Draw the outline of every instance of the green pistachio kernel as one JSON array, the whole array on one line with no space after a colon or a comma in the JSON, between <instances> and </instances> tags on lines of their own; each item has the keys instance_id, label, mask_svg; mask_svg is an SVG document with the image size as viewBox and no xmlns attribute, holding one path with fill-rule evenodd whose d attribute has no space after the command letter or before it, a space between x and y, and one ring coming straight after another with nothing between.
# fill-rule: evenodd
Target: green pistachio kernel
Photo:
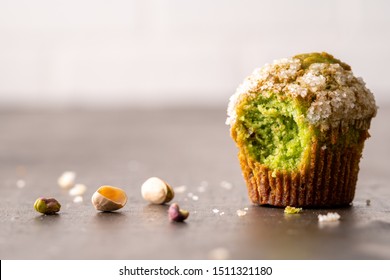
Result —
<instances>
[{"instance_id":1,"label":"green pistachio kernel","mask_svg":"<svg viewBox=\"0 0 390 280\"><path fill-rule=\"evenodd\" d=\"M284 213L289 214L297 214L301 212L302 210L302 208L298 208L289 206L287 206L284 211Z\"/></svg>"},{"instance_id":2,"label":"green pistachio kernel","mask_svg":"<svg viewBox=\"0 0 390 280\"><path fill-rule=\"evenodd\" d=\"M316 63L326 63L333 64L337 63L341 65L345 70L351 70L351 67L347 64L334 57L326 52L318 53L314 52L316 53L310 53L300 54L293 57L301 60L303 70L304 69L308 69L311 64Z\"/></svg>"}]
</instances>

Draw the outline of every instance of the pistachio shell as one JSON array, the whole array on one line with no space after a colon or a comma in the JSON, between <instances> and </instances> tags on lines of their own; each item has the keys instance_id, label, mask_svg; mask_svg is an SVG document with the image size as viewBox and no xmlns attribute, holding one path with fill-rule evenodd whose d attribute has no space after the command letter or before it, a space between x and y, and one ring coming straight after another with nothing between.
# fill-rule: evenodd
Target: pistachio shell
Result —
<instances>
[{"instance_id":1,"label":"pistachio shell","mask_svg":"<svg viewBox=\"0 0 390 280\"><path fill-rule=\"evenodd\" d=\"M171 186L170 186L164 181L159 178L155 177L152 177L145 181L141 187L141 192L144 199L149 202L155 204L163 204L168 202L172 200L174 196L174 192Z\"/></svg>"},{"instance_id":2,"label":"pistachio shell","mask_svg":"<svg viewBox=\"0 0 390 280\"><path fill-rule=\"evenodd\" d=\"M121 189L116 187L105 185L106 186L102 186L93 194L92 199L92 203L96 209L96 210L103 211L113 211L117 210L121 208L126 204L127 200L127 196L124 190Z\"/></svg>"}]
</instances>

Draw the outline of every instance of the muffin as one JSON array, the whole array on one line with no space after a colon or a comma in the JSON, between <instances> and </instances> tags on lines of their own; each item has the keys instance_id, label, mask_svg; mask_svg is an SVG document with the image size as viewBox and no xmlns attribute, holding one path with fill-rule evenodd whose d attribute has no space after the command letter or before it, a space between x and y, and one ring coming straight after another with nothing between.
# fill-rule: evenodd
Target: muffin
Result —
<instances>
[{"instance_id":1,"label":"muffin","mask_svg":"<svg viewBox=\"0 0 390 280\"><path fill-rule=\"evenodd\" d=\"M377 109L374 97L361 78L354 77L349 65L324 52L297 55L291 58L278 60L254 71L238 88L236 92L230 99L226 124L230 125L231 135L239 150L238 157L251 201L256 204L283 207L289 206L304 207L333 207L349 205L353 200L358 176L359 164L365 140L369 137L368 131L371 120L376 114Z\"/></svg>"}]
</instances>

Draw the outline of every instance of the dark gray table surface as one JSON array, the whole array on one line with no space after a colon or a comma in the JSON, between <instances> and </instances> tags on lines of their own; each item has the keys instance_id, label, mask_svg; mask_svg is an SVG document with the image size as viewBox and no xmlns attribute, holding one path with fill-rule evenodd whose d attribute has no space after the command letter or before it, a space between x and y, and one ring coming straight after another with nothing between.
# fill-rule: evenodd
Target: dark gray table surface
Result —
<instances>
[{"instance_id":1,"label":"dark gray table surface","mask_svg":"<svg viewBox=\"0 0 390 280\"><path fill-rule=\"evenodd\" d=\"M372 136L366 143L353 207L339 209L307 209L298 215L285 215L282 209L254 206L249 202L236 155L237 151L225 123L225 109L157 108L90 111L76 110L0 110L0 259L208 259L212 250L223 247L230 259L390 259L390 147L390 107L381 107L370 131ZM186 223L170 223L167 217L167 206L150 205L141 198L140 185L150 176L162 177L174 187L186 185L186 192L176 194L174 200L191 213ZM129 197L127 205L116 213L98 213L91 204L90 199L94 191L105 183L125 189ZM76 182L86 184L88 188L82 203L75 203L68 193L57 185L57 179L61 173L68 170L76 171ZM33 202L39 196L54 196L63 204L60 214L53 216L41 215L33 210ZM337 211L341 216L340 222L323 226L318 223L318 215L329 211ZM239 217L235 211L248 207L246 216ZM15 183L24 179L25 187L21 188ZM218 209L221 213L214 213L212 209ZM189 192L198 197L195 201ZM372 205L365 205L368 198ZM226 188L231 183L232 189Z\"/></svg>"}]
</instances>

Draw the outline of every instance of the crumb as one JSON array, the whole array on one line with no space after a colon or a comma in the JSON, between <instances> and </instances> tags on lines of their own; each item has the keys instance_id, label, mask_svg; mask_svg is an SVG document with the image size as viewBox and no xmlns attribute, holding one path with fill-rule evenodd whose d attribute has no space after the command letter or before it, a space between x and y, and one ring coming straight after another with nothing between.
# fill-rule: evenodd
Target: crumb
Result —
<instances>
[{"instance_id":1,"label":"crumb","mask_svg":"<svg viewBox=\"0 0 390 280\"><path fill-rule=\"evenodd\" d=\"M74 196L80 196L84 194L86 192L87 188L84 184L75 184L73 188L69 190L69 195Z\"/></svg>"},{"instance_id":2,"label":"crumb","mask_svg":"<svg viewBox=\"0 0 390 280\"><path fill-rule=\"evenodd\" d=\"M288 206L284 209L284 213L289 214L297 214L301 212L302 210L302 208L299 208Z\"/></svg>"},{"instance_id":3,"label":"crumb","mask_svg":"<svg viewBox=\"0 0 390 280\"><path fill-rule=\"evenodd\" d=\"M233 187L231 183L226 181L221 181L220 186L223 188L229 190L233 188L231 187Z\"/></svg>"},{"instance_id":4,"label":"crumb","mask_svg":"<svg viewBox=\"0 0 390 280\"><path fill-rule=\"evenodd\" d=\"M244 209L245 211L249 211L247 210L250 208L246 207Z\"/></svg>"},{"instance_id":5,"label":"crumb","mask_svg":"<svg viewBox=\"0 0 390 280\"><path fill-rule=\"evenodd\" d=\"M16 186L21 189L25 187L26 183L24 180L20 179L16 181Z\"/></svg>"},{"instance_id":6,"label":"crumb","mask_svg":"<svg viewBox=\"0 0 390 280\"><path fill-rule=\"evenodd\" d=\"M236 212L239 217L244 216L248 213L247 212L243 210L237 210Z\"/></svg>"},{"instance_id":7,"label":"crumb","mask_svg":"<svg viewBox=\"0 0 390 280\"><path fill-rule=\"evenodd\" d=\"M175 188L174 187L174 192L177 193L184 193L186 191L187 187L188 186L182 185L180 186L179 186Z\"/></svg>"},{"instance_id":8,"label":"crumb","mask_svg":"<svg viewBox=\"0 0 390 280\"><path fill-rule=\"evenodd\" d=\"M224 260L229 259L230 255L229 251L225 248L219 247L221 248L216 248L212 250L208 253L208 258L212 260Z\"/></svg>"},{"instance_id":9,"label":"crumb","mask_svg":"<svg viewBox=\"0 0 390 280\"><path fill-rule=\"evenodd\" d=\"M219 210L217 209L212 209L213 213L219 213Z\"/></svg>"},{"instance_id":10,"label":"crumb","mask_svg":"<svg viewBox=\"0 0 390 280\"><path fill-rule=\"evenodd\" d=\"M195 195L193 195L192 198L194 201L198 201L199 199L199 197Z\"/></svg>"},{"instance_id":11,"label":"crumb","mask_svg":"<svg viewBox=\"0 0 390 280\"><path fill-rule=\"evenodd\" d=\"M81 196L75 196L73 200L74 203L79 203L83 202L83 197Z\"/></svg>"},{"instance_id":12,"label":"crumb","mask_svg":"<svg viewBox=\"0 0 390 280\"><path fill-rule=\"evenodd\" d=\"M62 188L70 188L74 186L74 182L76 175L76 173L72 171L65 171L58 179L58 185Z\"/></svg>"},{"instance_id":13,"label":"crumb","mask_svg":"<svg viewBox=\"0 0 390 280\"><path fill-rule=\"evenodd\" d=\"M335 213L328 212L326 215L318 215L318 219L320 223L323 222L334 222L339 220L340 219L340 215L339 214L335 212Z\"/></svg>"},{"instance_id":14,"label":"crumb","mask_svg":"<svg viewBox=\"0 0 390 280\"><path fill-rule=\"evenodd\" d=\"M219 214L221 216L225 214L226 213L222 212Z\"/></svg>"},{"instance_id":15,"label":"crumb","mask_svg":"<svg viewBox=\"0 0 390 280\"><path fill-rule=\"evenodd\" d=\"M371 202L371 200L369 199L366 200L366 205L369 206L370 206Z\"/></svg>"}]
</instances>

